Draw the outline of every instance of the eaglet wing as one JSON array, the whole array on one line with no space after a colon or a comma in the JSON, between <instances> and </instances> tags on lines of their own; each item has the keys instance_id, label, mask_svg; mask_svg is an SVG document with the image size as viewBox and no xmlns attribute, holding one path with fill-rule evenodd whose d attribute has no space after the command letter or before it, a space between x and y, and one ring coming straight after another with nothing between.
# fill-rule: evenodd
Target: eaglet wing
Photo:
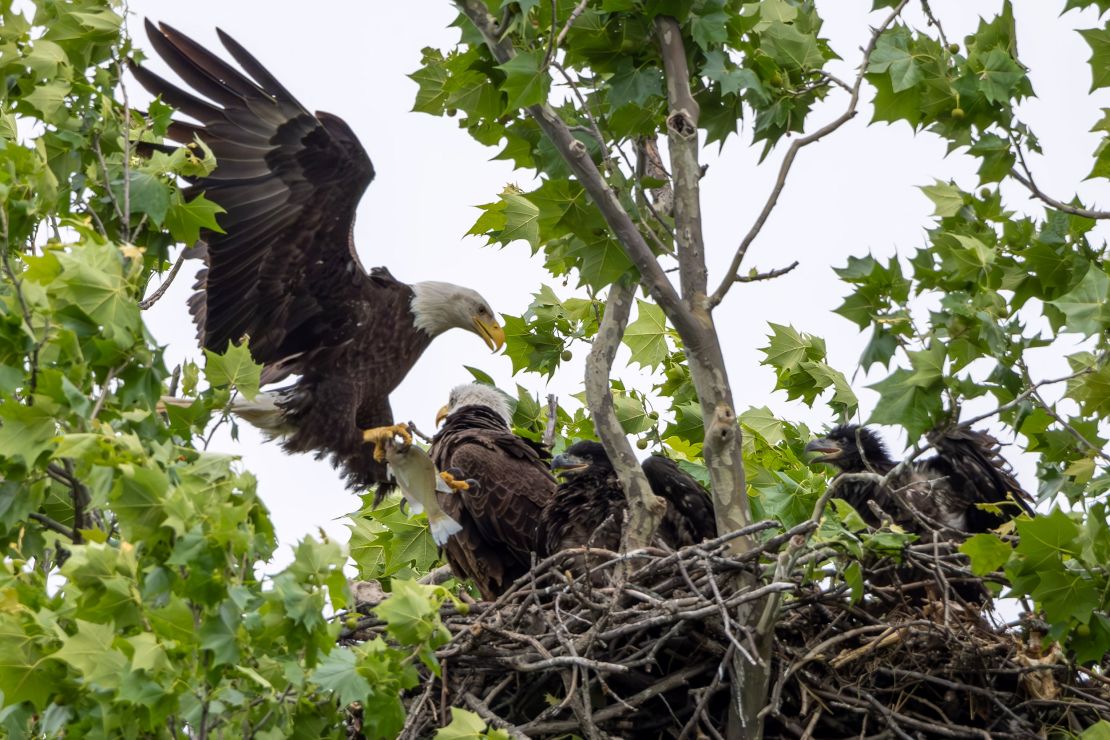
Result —
<instances>
[{"instance_id":1,"label":"eaglet wing","mask_svg":"<svg viewBox=\"0 0 1110 740\"><path fill-rule=\"evenodd\" d=\"M935 435L930 440L938 452L938 456L946 461L951 472L951 486L966 508L967 532L978 533L993 529L1023 513L1033 515L1032 497L1024 491L1014 476L1010 466L1000 453L1001 446L997 439L985 432L955 427ZM997 513L989 509L979 508L980 503L994 505L1000 509Z\"/></svg>"}]
</instances>

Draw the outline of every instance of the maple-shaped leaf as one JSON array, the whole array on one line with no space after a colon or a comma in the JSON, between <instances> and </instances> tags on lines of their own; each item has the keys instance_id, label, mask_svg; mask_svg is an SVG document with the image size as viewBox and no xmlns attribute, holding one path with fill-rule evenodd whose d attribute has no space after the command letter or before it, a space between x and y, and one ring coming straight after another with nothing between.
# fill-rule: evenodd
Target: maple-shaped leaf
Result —
<instances>
[{"instance_id":1,"label":"maple-shaped leaf","mask_svg":"<svg viewBox=\"0 0 1110 740\"><path fill-rule=\"evenodd\" d=\"M668 352L667 338L668 332L665 313L661 308L652 303L637 299L638 312L636 320L627 326L623 340L632 352L631 360L642 367L657 368L667 356Z\"/></svg>"},{"instance_id":2,"label":"maple-shaped leaf","mask_svg":"<svg viewBox=\"0 0 1110 740\"><path fill-rule=\"evenodd\" d=\"M210 384L217 386L232 386L239 390L248 400L253 400L259 392L260 385L261 365L255 362L251 356L246 341L234 345L229 341L228 349L222 355L205 348L206 363L205 374Z\"/></svg>"},{"instance_id":3,"label":"maple-shaped leaf","mask_svg":"<svg viewBox=\"0 0 1110 740\"><path fill-rule=\"evenodd\" d=\"M497 67L507 75L500 88L508 97L507 106L510 110L543 103L547 98L551 82L547 69L543 65L543 52L519 52L511 60Z\"/></svg>"}]
</instances>

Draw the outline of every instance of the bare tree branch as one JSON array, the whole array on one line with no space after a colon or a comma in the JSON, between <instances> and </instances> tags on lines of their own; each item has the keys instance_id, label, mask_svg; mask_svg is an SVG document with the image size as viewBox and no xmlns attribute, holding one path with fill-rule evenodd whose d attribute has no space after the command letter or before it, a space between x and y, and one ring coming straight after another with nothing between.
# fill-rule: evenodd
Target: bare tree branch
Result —
<instances>
[{"instance_id":1,"label":"bare tree branch","mask_svg":"<svg viewBox=\"0 0 1110 740\"><path fill-rule=\"evenodd\" d=\"M57 521L47 516L37 512L33 512L29 514L29 518L37 522L47 529L55 532L73 540L74 536L74 531Z\"/></svg>"},{"instance_id":2,"label":"bare tree branch","mask_svg":"<svg viewBox=\"0 0 1110 740\"><path fill-rule=\"evenodd\" d=\"M797 268L800 263L796 260L784 268L780 268L761 273L757 272L749 275L737 275L734 282L743 283L748 283L773 279L784 275Z\"/></svg>"},{"instance_id":3,"label":"bare tree branch","mask_svg":"<svg viewBox=\"0 0 1110 740\"><path fill-rule=\"evenodd\" d=\"M671 165L680 283L683 296L688 305L701 307L707 287L707 277L701 219L700 200L701 169L698 160L698 124L700 109L692 94L684 44L679 25L673 17L657 16L655 20L656 37L659 42L665 75L669 108L667 121L668 147Z\"/></svg>"},{"instance_id":4,"label":"bare tree branch","mask_svg":"<svg viewBox=\"0 0 1110 740\"><path fill-rule=\"evenodd\" d=\"M1026 188L1032 196L1058 211L1095 220L1101 220L1110 219L1110 211L1093 210L1071 205L1058 200L1044 193L1036 184L1032 172L1027 163L1021 145L1011 139L1015 148L1021 171L1016 168L1011 171L1011 176Z\"/></svg>"},{"instance_id":5,"label":"bare tree branch","mask_svg":"<svg viewBox=\"0 0 1110 740\"><path fill-rule=\"evenodd\" d=\"M160 300L169 288L180 269L185 259L185 254L187 250L183 250L173 265L167 276L151 296L140 301L139 306L141 310L147 310Z\"/></svg>"},{"instance_id":6,"label":"bare tree branch","mask_svg":"<svg viewBox=\"0 0 1110 740\"><path fill-rule=\"evenodd\" d=\"M629 505L629 522L624 529L622 549L628 551L647 546L665 507L664 502L654 496L616 415L610 387L611 368L628 320L634 292L633 285L619 282L610 287L605 310L586 363L585 385L588 404L593 414L594 427L617 473Z\"/></svg>"},{"instance_id":7,"label":"bare tree branch","mask_svg":"<svg viewBox=\"0 0 1110 740\"><path fill-rule=\"evenodd\" d=\"M543 437L543 442L546 447L550 449L554 443L555 436L558 417L558 397L552 393L547 396L547 408L548 416Z\"/></svg>"},{"instance_id":8,"label":"bare tree branch","mask_svg":"<svg viewBox=\"0 0 1110 740\"><path fill-rule=\"evenodd\" d=\"M871 39L864 51L859 70L852 86L848 104L845 110L840 116L811 134L794 140L783 159L775 184L763 208L748 232L743 238L721 283L709 299L710 309L718 305L736 281L740 266L748 249L760 232L777 203L798 153L803 147L816 142L839 129L856 115L863 79L880 36L902 12L910 0L901 0L886 19L872 31Z\"/></svg>"}]
</instances>

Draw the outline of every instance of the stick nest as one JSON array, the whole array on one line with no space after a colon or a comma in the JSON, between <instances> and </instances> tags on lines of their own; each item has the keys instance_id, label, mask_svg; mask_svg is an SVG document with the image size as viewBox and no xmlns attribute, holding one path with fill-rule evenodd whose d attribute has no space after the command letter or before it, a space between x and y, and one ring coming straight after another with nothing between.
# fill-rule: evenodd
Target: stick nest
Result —
<instances>
[{"instance_id":1,"label":"stick nest","mask_svg":"<svg viewBox=\"0 0 1110 740\"><path fill-rule=\"evenodd\" d=\"M771 537L772 522L745 529L761 543L739 557L728 552L729 536L671 553L650 549L623 554L594 549L567 550L539 563L496 602L474 604L465 615L447 605L441 615L453 638L437 651L442 676L429 675L405 700L409 712L402 738L428 737L450 721L449 706L464 706L514 737L726 738L728 725L738 723L730 686L738 672L752 677L769 670L769 694L764 701L765 737L919 737L1026 738L1078 732L1110 714L1110 658L1097 667L1077 667L1054 645L1045 648L1044 627L1031 616L1008 625L958 595L977 580L948 542L912 546L899 564L891 560L864 562L868 595L854 602L844 581L812 572L833 553L805 545L811 522ZM383 625L368 616L340 639L355 642L383 633ZM761 640L760 619L769 635Z\"/></svg>"}]
</instances>

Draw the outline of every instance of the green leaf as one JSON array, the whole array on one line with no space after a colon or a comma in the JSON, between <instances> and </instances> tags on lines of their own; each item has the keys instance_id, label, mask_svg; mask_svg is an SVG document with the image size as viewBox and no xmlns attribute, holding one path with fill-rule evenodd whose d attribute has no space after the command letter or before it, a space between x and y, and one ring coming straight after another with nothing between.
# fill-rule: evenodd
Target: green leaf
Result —
<instances>
[{"instance_id":1,"label":"green leaf","mask_svg":"<svg viewBox=\"0 0 1110 740\"><path fill-rule=\"evenodd\" d=\"M216 215L226 212L224 208L206 198L204 192L186 203L181 201L179 196L172 204L166 214L165 225L176 241L189 245L199 240L201 230L206 229L220 234L225 233L216 220Z\"/></svg>"},{"instance_id":2,"label":"green leaf","mask_svg":"<svg viewBox=\"0 0 1110 740\"><path fill-rule=\"evenodd\" d=\"M374 608L374 613L387 624L388 633L396 639L405 644L419 644L438 628L438 599L434 596L437 588L419 584L414 581L404 580L393 580L392 585L392 592L389 597Z\"/></svg>"},{"instance_id":3,"label":"green leaf","mask_svg":"<svg viewBox=\"0 0 1110 740\"><path fill-rule=\"evenodd\" d=\"M364 700L372 691L370 684L356 669L356 657L353 651L347 648L337 646L333 648L312 674L312 680L322 688L336 693L343 707Z\"/></svg>"},{"instance_id":4,"label":"green leaf","mask_svg":"<svg viewBox=\"0 0 1110 740\"><path fill-rule=\"evenodd\" d=\"M792 69L808 70L821 68L825 59L819 48L815 34L801 32L795 25L775 21L761 35L761 49L779 64Z\"/></svg>"},{"instance_id":5,"label":"green leaf","mask_svg":"<svg viewBox=\"0 0 1110 740\"><path fill-rule=\"evenodd\" d=\"M78 618L76 621L77 631L74 635L65 637L61 648L49 656L54 659L66 662L82 674L86 681L100 688L107 689L119 689L121 678L128 661L122 652L112 647L116 629L110 624L105 625L88 622Z\"/></svg>"},{"instance_id":6,"label":"green leaf","mask_svg":"<svg viewBox=\"0 0 1110 740\"><path fill-rule=\"evenodd\" d=\"M740 414L739 420L743 427L760 436L768 445L775 446L785 441L784 422L774 416L768 407L750 408ZM698 430L702 428L701 416L698 415Z\"/></svg>"},{"instance_id":7,"label":"green leaf","mask_svg":"<svg viewBox=\"0 0 1110 740\"><path fill-rule=\"evenodd\" d=\"M1043 608L1047 619L1051 622L1058 623L1074 620L1081 624L1086 623L1100 603L1098 590L1092 581L1081 573L1062 570L1039 571L1039 584L1033 591L1033 597Z\"/></svg>"},{"instance_id":8,"label":"green leaf","mask_svg":"<svg viewBox=\"0 0 1110 740\"><path fill-rule=\"evenodd\" d=\"M1051 564L1058 561L1064 554L1075 555L1075 546L1079 533L1078 527L1072 519L1058 508L1054 508L1048 515L1040 516L1030 519L1018 519L1017 526L1020 541L1016 549L1017 553L1027 560L1030 566L1036 570L1048 570Z\"/></svg>"},{"instance_id":9,"label":"green leaf","mask_svg":"<svg viewBox=\"0 0 1110 740\"><path fill-rule=\"evenodd\" d=\"M1048 302L1063 312L1067 319L1067 329L1089 336L1099 333L1110 326L1110 276L1095 263L1091 263L1084 277L1072 290L1056 299Z\"/></svg>"},{"instance_id":10,"label":"green leaf","mask_svg":"<svg viewBox=\"0 0 1110 740\"><path fill-rule=\"evenodd\" d=\"M917 63L909 49L910 39L908 30L904 27L898 26L883 33L878 40L867 71L878 73L887 72L890 77L893 91L897 93L912 88L924 78Z\"/></svg>"},{"instance_id":11,"label":"green leaf","mask_svg":"<svg viewBox=\"0 0 1110 740\"><path fill-rule=\"evenodd\" d=\"M53 417L40 406L28 406L16 403L1 403L0 408L0 459L4 458L21 460L24 465L30 468L42 454L52 447L52 440L55 434L55 423Z\"/></svg>"},{"instance_id":12,"label":"green leaf","mask_svg":"<svg viewBox=\"0 0 1110 740\"><path fill-rule=\"evenodd\" d=\"M1079 735L1080 740L1110 740L1110 721L1103 719L1090 726ZM1078 0L1069 0L1069 7L1076 3ZM1099 12L1107 12L1104 8ZM1100 9L1102 4L1100 1Z\"/></svg>"},{"instance_id":13,"label":"green leaf","mask_svg":"<svg viewBox=\"0 0 1110 740\"><path fill-rule=\"evenodd\" d=\"M661 70L653 65L634 66L630 59L625 58L609 82L609 104L614 109L630 104L641 106L652 96L659 97L663 96L663 78Z\"/></svg>"},{"instance_id":14,"label":"green leaf","mask_svg":"<svg viewBox=\"0 0 1110 740\"><path fill-rule=\"evenodd\" d=\"M971 562L971 571L978 576L982 576L997 571L1009 558L1013 551L1011 547L996 535L991 533L980 533L972 536L959 546L959 550L968 556Z\"/></svg>"},{"instance_id":15,"label":"green leaf","mask_svg":"<svg viewBox=\"0 0 1110 740\"><path fill-rule=\"evenodd\" d=\"M728 25L730 18L728 14L722 10L716 10L702 15L693 15L690 20L691 33L697 45L703 50L709 50L711 46L722 44L728 40Z\"/></svg>"},{"instance_id":16,"label":"green leaf","mask_svg":"<svg viewBox=\"0 0 1110 740\"><path fill-rule=\"evenodd\" d=\"M204 350L206 358L205 374L210 384L217 386L232 386L239 390L248 400L252 400L259 394L261 366L253 360L246 342L237 345L229 342L228 349L222 354L217 354L208 349Z\"/></svg>"},{"instance_id":17,"label":"green leaf","mask_svg":"<svg viewBox=\"0 0 1110 740\"><path fill-rule=\"evenodd\" d=\"M1110 28L1086 29L1078 31L1091 48L1092 54L1089 61L1092 72L1092 80L1091 91L1104 87L1110 86Z\"/></svg>"},{"instance_id":18,"label":"green leaf","mask_svg":"<svg viewBox=\"0 0 1110 740\"><path fill-rule=\"evenodd\" d=\"M40 111L46 121L53 122L57 117L59 111L65 103L65 98L70 92L70 84L60 80L53 80L37 86L32 92L24 96L24 100Z\"/></svg>"},{"instance_id":19,"label":"green leaf","mask_svg":"<svg viewBox=\"0 0 1110 740\"><path fill-rule=\"evenodd\" d=\"M649 367L654 370L661 364L668 354L666 316L663 310L654 304L637 299L638 312L636 320L627 326L623 340L632 352L630 360L642 367Z\"/></svg>"},{"instance_id":20,"label":"green leaf","mask_svg":"<svg viewBox=\"0 0 1110 740\"><path fill-rule=\"evenodd\" d=\"M954 185L937 180L934 185L921 187L922 192L934 203L935 209L933 215L942 218L955 216L964 205L964 193Z\"/></svg>"},{"instance_id":21,"label":"green leaf","mask_svg":"<svg viewBox=\"0 0 1110 740\"><path fill-rule=\"evenodd\" d=\"M512 59L497 67L507 75L500 88L508 95L507 107L512 110L545 102L547 98L551 82L549 74L543 66L543 53L538 51L517 53Z\"/></svg>"},{"instance_id":22,"label":"green leaf","mask_svg":"<svg viewBox=\"0 0 1110 740\"><path fill-rule=\"evenodd\" d=\"M457 707L451 707L451 722L447 725L438 729L433 737L437 740L509 740L509 735L504 731L490 728L487 732L487 725L477 714Z\"/></svg>"},{"instance_id":23,"label":"green leaf","mask_svg":"<svg viewBox=\"0 0 1110 740\"><path fill-rule=\"evenodd\" d=\"M128 194L130 213L146 214L155 225L162 225L171 203L171 187L160 178L150 173L132 170L129 175L129 183ZM122 183L113 188L117 201L122 204L124 197Z\"/></svg>"},{"instance_id":24,"label":"green leaf","mask_svg":"<svg viewBox=\"0 0 1110 740\"><path fill-rule=\"evenodd\" d=\"M123 275L122 258L117 249L111 245L89 242L69 252L56 255L62 270L56 282L57 294L77 307L92 320L102 326L109 335L115 335L122 331L126 335L137 331L140 323L139 312L136 300L130 295L129 287ZM130 345L129 340L122 344Z\"/></svg>"},{"instance_id":25,"label":"green leaf","mask_svg":"<svg viewBox=\"0 0 1110 740\"><path fill-rule=\"evenodd\" d=\"M979 76L979 87L985 97L990 101L996 103L1007 103L1013 95L1018 84L1025 76L1024 71L1004 49L997 47L986 54L983 60L983 69Z\"/></svg>"},{"instance_id":26,"label":"green leaf","mask_svg":"<svg viewBox=\"0 0 1110 740\"><path fill-rule=\"evenodd\" d=\"M942 410L942 405L939 384L924 389L914 381L914 372L898 368L891 376L868 387L878 391L881 396L867 423L886 424L905 427L911 439L915 439L934 425Z\"/></svg>"},{"instance_id":27,"label":"green leaf","mask_svg":"<svg viewBox=\"0 0 1110 740\"><path fill-rule=\"evenodd\" d=\"M0 686L5 704L9 706L26 700L41 708L47 705L60 682L64 680L63 671L44 656L37 640L29 634L21 622L12 614L4 613L0 615Z\"/></svg>"},{"instance_id":28,"label":"green leaf","mask_svg":"<svg viewBox=\"0 0 1110 740\"><path fill-rule=\"evenodd\" d=\"M440 51L430 47L422 49L422 64L425 65L408 77L418 84L418 90L412 110L416 112L422 112L437 116L443 115L448 94L446 87L450 75L444 65L444 60Z\"/></svg>"},{"instance_id":29,"label":"green leaf","mask_svg":"<svg viewBox=\"0 0 1110 740\"><path fill-rule=\"evenodd\" d=\"M538 223L539 210L530 200L519 194L507 191L500 196L505 205L501 212L506 220L501 235L502 243L507 244L518 239L522 239L528 242L534 250L540 245Z\"/></svg>"}]
</instances>

